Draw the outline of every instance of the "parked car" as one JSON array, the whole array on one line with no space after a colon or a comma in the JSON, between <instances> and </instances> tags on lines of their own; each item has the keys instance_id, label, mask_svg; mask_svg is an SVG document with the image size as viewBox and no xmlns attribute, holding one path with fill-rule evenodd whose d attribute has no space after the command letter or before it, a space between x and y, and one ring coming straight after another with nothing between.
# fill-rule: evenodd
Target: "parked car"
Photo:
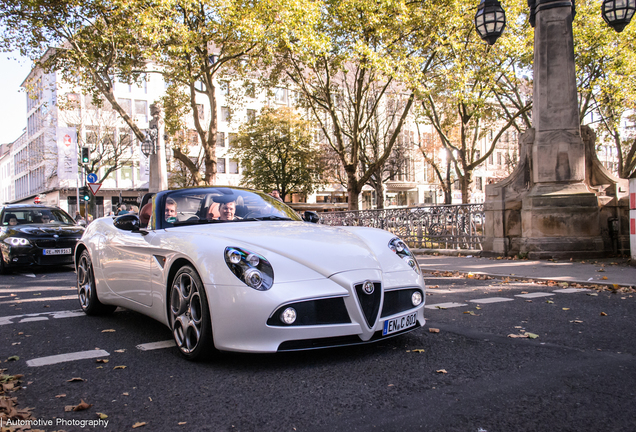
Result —
<instances>
[{"instance_id":1,"label":"parked car","mask_svg":"<svg viewBox=\"0 0 636 432\"><path fill-rule=\"evenodd\" d=\"M5 273L14 268L38 265L42 266L57 265L69 265L74 263L74 257L73 252L78 241L84 232L84 228L76 224L72 217L63 210L57 207L42 205L25 205L11 204L0 207L0 273Z\"/></svg>"},{"instance_id":2,"label":"parked car","mask_svg":"<svg viewBox=\"0 0 636 432\"><path fill-rule=\"evenodd\" d=\"M316 224L317 217L308 214L304 222L292 208L264 193L234 187L207 187L158 192L141 212L143 220L134 214L98 219L88 226L75 252L79 303L87 315L111 313L119 306L143 313L168 326L182 355L191 360L213 356L219 351L262 352L291 351L366 343L405 333L424 325L425 284L417 262L404 242L387 231L362 227L335 227Z\"/></svg>"}]
</instances>

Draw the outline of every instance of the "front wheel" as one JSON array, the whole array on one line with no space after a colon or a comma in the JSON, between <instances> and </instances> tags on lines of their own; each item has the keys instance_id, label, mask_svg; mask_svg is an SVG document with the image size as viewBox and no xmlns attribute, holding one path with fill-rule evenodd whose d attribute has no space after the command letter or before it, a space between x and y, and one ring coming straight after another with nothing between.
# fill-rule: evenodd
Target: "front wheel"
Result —
<instances>
[{"instance_id":1,"label":"front wheel","mask_svg":"<svg viewBox=\"0 0 636 432\"><path fill-rule=\"evenodd\" d=\"M84 250L81 255L76 268L77 277L78 297L81 308L88 315L100 315L109 314L115 311L116 306L103 304L99 301L95 287L95 280L93 272L93 268L90 256L87 250Z\"/></svg>"},{"instance_id":2,"label":"front wheel","mask_svg":"<svg viewBox=\"0 0 636 432\"><path fill-rule=\"evenodd\" d=\"M208 303L202 281L194 268L186 265L179 269L174 278L169 292L170 322L175 342L183 356L189 360L201 360L210 358L217 352L214 346Z\"/></svg>"}]
</instances>

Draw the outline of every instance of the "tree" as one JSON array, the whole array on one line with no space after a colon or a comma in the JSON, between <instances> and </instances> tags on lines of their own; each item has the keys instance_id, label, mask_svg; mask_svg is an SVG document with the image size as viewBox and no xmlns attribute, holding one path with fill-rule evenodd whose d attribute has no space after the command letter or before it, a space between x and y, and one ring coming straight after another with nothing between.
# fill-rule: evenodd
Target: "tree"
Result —
<instances>
[{"instance_id":1,"label":"tree","mask_svg":"<svg viewBox=\"0 0 636 432\"><path fill-rule=\"evenodd\" d=\"M284 107L278 109L264 108L255 120L242 126L230 152L238 159L242 168L243 182L250 187L262 190L278 189L283 200L290 193L311 194L320 182L324 171L321 161L321 154L313 139L314 127L311 122L304 120L290 108Z\"/></svg>"},{"instance_id":2,"label":"tree","mask_svg":"<svg viewBox=\"0 0 636 432\"><path fill-rule=\"evenodd\" d=\"M461 189L463 203L468 203L473 171L488 158L506 131L512 127L521 130L523 126L529 127L529 113L532 106L529 96L523 92L525 80L520 72L528 65L527 25L518 22L510 24L498 44L490 48L480 40L471 23L474 11L469 9L464 11L463 17L465 24L456 30L443 54L443 59L436 66L434 76L423 85L420 114L435 130L446 153L445 162L451 164ZM451 174L449 169L435 166L445 192L445 203L450 204L450 188ZM480 141L487 138L489 142L486 151L482 151ZM430 162L436 162L432 156L424 151L423 155ZM445 179L441 174L445 170Z\"/></svg>"},{"instance_id":3,"label":"tree","mask_svg":"<svg viewBox=\"0 0 636 432\"><path fill-rule=\"evenodd\" d=\"M439 35L453 18L447 1L430 1L424 6L417 2L395 1L370 2L363 0L342 1L326 0L322 2L320 19L310 22L312 29L307 35L297 35L278 44L282 59L276 69L302 95L301 101L313 116L322 132L326 143L337 155L347 175L349 209L358 210L358 197L363 187L389 157L415 100L414 87L431 65ZM366 138L372 121L380 110L392 103L399 108L393 125L388 134L385 147L375 160L365 164L365 171L361 170L361 154L367 146Z\"/></svg>"},{"instance_id":4,"label":"tree","mask_svg":"<svg viewBox=\"0 0 636 432\"><path fill-rule=\"evenodd\" d=\"M589 119L597 131L598 137L613 144L618 160L618 174L621 179L636 175L636 134L631 130L622 126L625 122L635 124L634 113L636 109L636 84L633 79L636 74L636 27L633 23L627 26L621 33L617 33L603 21L600 12L601 5L598 1L582 0L577 3L577 13L573 24L575 56L579 97L579 110L582 123Z\"/></svg>"}]
</instances>

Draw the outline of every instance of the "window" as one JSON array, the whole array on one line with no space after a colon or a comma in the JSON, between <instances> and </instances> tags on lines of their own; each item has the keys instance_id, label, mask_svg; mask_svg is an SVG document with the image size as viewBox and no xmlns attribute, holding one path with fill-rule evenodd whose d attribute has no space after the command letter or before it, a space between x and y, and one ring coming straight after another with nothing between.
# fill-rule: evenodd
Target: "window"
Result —
<instances>
[{"instance_id":1,"label":"window","mask_svg":"<svg viewBox=\"0 0 636 432\"><path fill-rule=\"evenodd\" d=\"M196 107L197 107L198 117L201 120L205 119L204 118L205 113L203 104L197 104Z\"/></svg>"},{"instance_id":2,"label":"window","mask_svg":"<svg viewBox=\"0 0 636 432\"><path fill-rule=\"evenodd\" d=\"M246 97L252 98L252 99L256 97L256 88L254 83L247 83L245 86L245 93Z\"/></svg>"},{"instance_id":3,"label":"window","mask_svg":"<svg viewBox=\"0 0 636 432\"><path fill-rule=\"evenodd\" d=\"M221 107L221 121L226 122L228 122L230 118L230 111L228 107Z\"/></svg>"},{"instance_id":4,"label":"window","mask_svg":"<svg viewBox=\"0 0 636 432\"><path fill-rule=\"evenodd\" d=\"M195 130L189 130L188 133L188 144L191 146L195 146L195 147L199 145L199 136L197 131Z\"/></svg>"},{"instance_id":5,"label":"window","mask_svg":"<svg viewBox=\"0 0 636 432\"><path fill-rule=\"evenodd\" d=\"M225 133L223 132L217 132L217 147L225 147Z\"/></svg>"},{"instance_id":6,"label":"window","mask_svg":"<svg viewBox=\"0 0 636 432\"><path fill-rule=\"evenodd\" d=\"M132 104L131 99L127 99L119 98L117 100L118 103L121 107L127 114L131 116L132 114Z\"/></svg>"},{"instance_id":7,"label":"window","mask_svg":"<svg viewBox=\"0 0 636 432\"><path fill-rule=\"evenodd\" d=\"M228 136L228 147L233 147L236 139L237 139L237 134L233 133L229 133Z\"/></svg>"},{"instance_id":8,"label":"window","mask_svg":"<svg viewBox=\"0 0 636 432\"><path fill-rule=\"evenodd\" d=\"M256 117L256 111L252 109L247 109L247 116L246 114L247 120L249 123L254 122Z\"/></svg>"},{"instance_id":9,"label":"window","mask_svg":"<svg viewBox=\"0 0 636 432\"><path fill-rule=\"evenodd\" d=\"M286 104L287 102L287 90L283 88L275 88L274 92L275 100L277 103L281 103Z\"/></svg>"},{"instance_id":10,"label":"window","mask_svg":"<svg viewBox=\"0 0 636 432\"><path fill-rule=\"evenodd\" d=\"M501 152L497 152L497 165L502 165L502 156Z\"/></svg>"},{"instance_id":11,"label":"window","mask_svg":"<svg viewBox=\"0 0 636 432\"><path fill-rule=\"evenodd\" d=\"M491 153L488 158L488 163L489 165L493 165L494 163L494 157L492 153Z\"/></svg>"},{"instance_id":12,"label":"window","mask_svg":"<svg viewBox=\"0 0 636 432\"><path fill-rule=\"evenodd\" d=\"M239 172L239 168L238 161L234 159L230 159L229 166L229 174L238 174Z\"/></svg>"},{"instance_id":13,"label":"window","mask_svg":"<svg viewBox=\"0 0 636 432\"><path fill-rule=\"evenodd\" d=\"M132 175L133 167L129 165L126 165L121 167L121 179L124 180L132 180Z\"/></svg>"},{"instance_id":14,"label":"window","mask_svg":"<svg viewBox=\"0 0 636 432\"><path fill-rule=\"evenodd\" d=\"M221 95L228 96L229 94L229 82L227 81L221 81L219 84L220 93Z\"/></svg>"},{"instance_id":15,"label":"window","mask_svg":"<svg viewBox=\"0 0 636 432\"><path fill-rule=\"evenodd\" d=\"M226 172L225 165L225 159L223 158L218 158L217 161L217 173L222 174L223 174Z\"/></svg>"},{"instance_id":16,"label":"window","mask_svg":"<svg viewBox=\"0 0 636 432\"><path fill-rule=\"evenodd\" d=\"M476 184L476 188L477 190L482 191L483 189L483 184L482 177L476 177L475 180Z\"/></svg>"},{"instance_id":17,"label":"window","mask_svg":"<svg viewBox=\"0 0 636 432\"><path fill-rule=\"evenodd\" d=\"M148 115L147 114L147 101L145 100L136 100L135 103L135 115L144 116Z\"/></svg>"}]
</instances>

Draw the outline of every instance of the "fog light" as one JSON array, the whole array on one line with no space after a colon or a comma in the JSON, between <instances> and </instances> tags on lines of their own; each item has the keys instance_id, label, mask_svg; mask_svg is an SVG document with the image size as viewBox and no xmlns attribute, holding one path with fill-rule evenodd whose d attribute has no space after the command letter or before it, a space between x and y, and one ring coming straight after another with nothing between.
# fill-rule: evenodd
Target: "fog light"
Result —
<instances>
[{"instance_id":1,"label":"fog light","mask_svg":"<svg viewBox=\"0 0 636 432\"><path fill-rule=\"evenodd\" d=\"M245 282L247 285L255 289L260 289L263 283L262 275L260 271L255 269L249 269L244 273Z\"/></svg>"},{"instance_id":2,"label":"fog light","mask_svg":"<svg viewBox=\"0 0 636 432\"><path fill-rule=\"evenodd\" d=\"M416 292L413 292L411 299L413 306L417 306L421 304L422 302L422 294L418 291L414 291Z\"/></svg>"},{"instance_id":3,"label":"fog light","mask_svg":"<svg viewBox=\"0 0 636 432\"><path fill-rule=\"evenodd\" d=\"M295 309L291 307L288 307L281 313L280 318L283 323L290 325L294 323L297 317L297 314Z\"/></svg>"}]
</instances>

